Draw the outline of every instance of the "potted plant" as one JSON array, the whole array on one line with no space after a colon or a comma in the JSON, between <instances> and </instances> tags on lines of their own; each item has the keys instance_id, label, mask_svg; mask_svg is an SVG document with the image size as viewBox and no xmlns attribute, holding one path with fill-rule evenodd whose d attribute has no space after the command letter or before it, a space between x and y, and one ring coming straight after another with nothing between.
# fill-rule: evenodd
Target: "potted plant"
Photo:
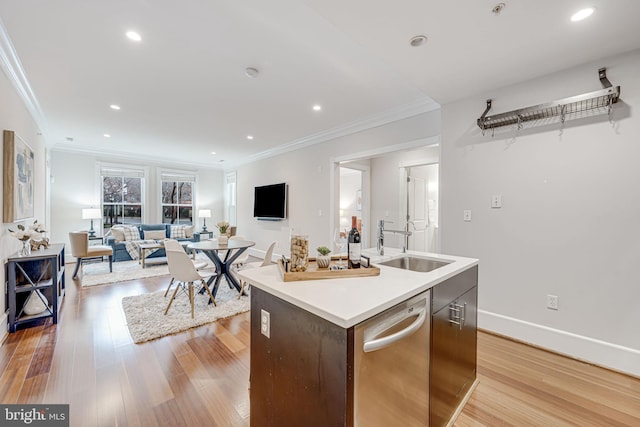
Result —
<instances>
[{"instance_id":1,"label":"potted plant","mask_svg":"<svg viewBox=\"0 0 640 427\"><path fill-rule=\"evenodd\" d=\"M220 234L218 237L218 242L221 244L226 244L228 240L228 236L227 234L230 224L226 221L222 221L215 224L218 229Z\"/></svg>"},{"instance_id":2,"label":"potted plant","mask_svg":"<svg viewBox=\"0 0 640 427\"><path fill-rule=\"evenodd\" d=\"M320 268L328 268L330 263L331 257L330 258L329 254L331 251L328 247L324 246L320 246L316 248L316 250L318 254L316 259L317 265Z\"/></svg>"}]
</instances>

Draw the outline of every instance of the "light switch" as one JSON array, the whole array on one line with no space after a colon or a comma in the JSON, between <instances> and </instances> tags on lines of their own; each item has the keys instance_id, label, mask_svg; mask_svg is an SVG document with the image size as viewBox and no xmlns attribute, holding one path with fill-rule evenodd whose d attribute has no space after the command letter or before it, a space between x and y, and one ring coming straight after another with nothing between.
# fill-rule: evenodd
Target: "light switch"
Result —
<instances>
[{"instance_id":1,"label":"light switch","mask_svg":"<svg viewBox=\"0 0 640 427\"><path fill-rule=\"evenodd\" d=\"M502 206L502 204L501 195L493 195L491 201L491 207L494 208L501 208Z\"/></svg>"},{"instance_id":2,"label":"light switch","mask_svg":"<svg viewBox=\"0 0 640 427\"><path fill-rule=\"evenodd\" d=\"M469 222L471 221L471 210L464 210L464 214L463 215L464 221Z\"/></svg>"}]
</instances>

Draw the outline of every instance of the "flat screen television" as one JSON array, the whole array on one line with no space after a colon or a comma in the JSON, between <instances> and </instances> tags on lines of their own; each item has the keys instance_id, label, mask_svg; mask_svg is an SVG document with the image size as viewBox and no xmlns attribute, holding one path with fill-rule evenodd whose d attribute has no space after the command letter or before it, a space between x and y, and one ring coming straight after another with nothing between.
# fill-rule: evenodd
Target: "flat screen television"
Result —
<instances>
[{"instance_id":1,"label":"flat screen television","mask_svg":"<svg viewBox=\"0 0 640 427\"><path fill-rule=\"evenodd\" d=\"M261 220L279 220L286 219L287 205L287 186L285 182L277 184L255 187L254 196L254 217Z\"/></svg>"}]
</instances>

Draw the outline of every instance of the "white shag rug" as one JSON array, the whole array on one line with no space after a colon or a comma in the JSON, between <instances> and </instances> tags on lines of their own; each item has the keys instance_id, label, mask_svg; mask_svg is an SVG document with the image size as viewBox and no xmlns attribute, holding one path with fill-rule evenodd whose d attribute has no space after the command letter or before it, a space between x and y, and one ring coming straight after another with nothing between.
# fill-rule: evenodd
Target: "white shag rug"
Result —
<instances>
[{"instance_id":1,"label":"white shag rug","mask_svg":"<svg viewBox=\"0 0 640 427\"><path fill-rule=\"evenodd\" d=\"M191 309L187 292L179 291L166 317L164 313L172 294L173 287L166 298L164 296L165 290L158 291L153 293L127 297L123 298L122 303L129 331L135 343L140 343L183 331L195 327L250 310L250 296L243 296L238 300L238 291L230 289L224 278L220 283L216 299L217 306L208 303L208 295L196 293L194 297L194 319L191 318ZM199 286L193 288L198 291Z\"/></svg>"},{"instance_id":2,"label":"white shag rug","mask_svg":"<svg viewBox=\"0 0 640 427\"><path fill-rule=\"evenodd\" d=\"M144 270L138 261L127 261L113 262L113 273L109 272L109 265L108 261L83 264L78 273L78 278L80 278L83 287L100 285L112 283L158 276L170 274L169 273L167 264L148 264ZM208 261L207 268L212 268L213 264L204 253L198 253L196 257L198 261ZM65 267L68 269L75 269L75 264L70 263Z\"/></svg>"}]
</instances>

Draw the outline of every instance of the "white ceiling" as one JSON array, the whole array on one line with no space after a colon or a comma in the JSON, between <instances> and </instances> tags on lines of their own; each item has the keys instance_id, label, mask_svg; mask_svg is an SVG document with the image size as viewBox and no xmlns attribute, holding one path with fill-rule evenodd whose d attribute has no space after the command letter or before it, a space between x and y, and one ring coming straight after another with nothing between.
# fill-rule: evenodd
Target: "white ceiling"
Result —
<instances>
[{"instance_id":1,"label":"white ceiling","mask_svg":"<svg viewBox=\"0 0 640 427\"><path fill-rule=\"evenodd\" d=\"M106 0L0 0L0 17L41 110L40 125L49 145L62 149L147 157L151 160L224 168L263 156L270 151L317 141L363 122L372 123L428 110L447 102L640 47L640 0L509 0L499 17L490 12L497 1L369 0ZM572 24L570 14L587 5L596 6L596 14L584 21ZM409 47L409 39L416 34L426 34L429 43L419 48ZM131 42L124 34L132 28L144 37L141 43ZM260 70L259 78L249 79L243 71L250 66ZM310 109L316 103L324 107L320 113ZM121 105L121 111L110 110L109 104ZM12 50L5 40L3 50ZM594 70L594 90L598 88Z\"/></svg>"}]
</instances>

